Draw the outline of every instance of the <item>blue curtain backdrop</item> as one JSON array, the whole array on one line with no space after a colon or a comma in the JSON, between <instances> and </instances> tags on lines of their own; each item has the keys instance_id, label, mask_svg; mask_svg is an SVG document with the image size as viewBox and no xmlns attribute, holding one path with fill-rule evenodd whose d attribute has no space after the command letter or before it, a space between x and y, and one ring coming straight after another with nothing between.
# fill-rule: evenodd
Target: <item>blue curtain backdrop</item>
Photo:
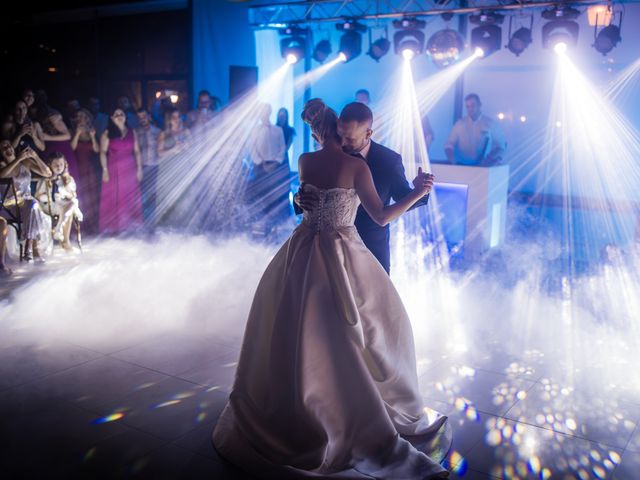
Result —
<instances>
[{"instance_id":1,"label":"blue curtain backdrop","mask_svg":"<svg viewBox=\"0 0 640 480\"><path fill-rule=\"evenodd\" d=\"M206 89L221 99L224 105L229 101L229 69L231 65L256 66L255 42L253 32L249 27L247 5L242 3L236 3L220 0L191 0L193 27L193 88L192 97L195 101L198 91Z\"/></svg>"}]
</instances>

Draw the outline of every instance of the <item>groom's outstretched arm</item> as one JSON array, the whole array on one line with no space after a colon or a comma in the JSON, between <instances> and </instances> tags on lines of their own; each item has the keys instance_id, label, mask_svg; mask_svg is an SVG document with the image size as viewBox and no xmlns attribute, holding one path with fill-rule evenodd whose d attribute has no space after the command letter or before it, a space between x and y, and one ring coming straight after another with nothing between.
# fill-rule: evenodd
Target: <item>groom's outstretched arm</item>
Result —
<instances>
[{"instance_id":1,"label":"groom's outstretched arm","mask_svg":"<svg viewBox=\"0 0 640 480\"><path fill-rule=\"evenodd\" d=\"M391 195L394 201L396 202L412 192L409 182L407 181L401 155L398 154L394 156L394 163L391 177ZM412 206L410 210L417 207L427 205L430 194L423 197Z\"/></svg>"}]
</instances>

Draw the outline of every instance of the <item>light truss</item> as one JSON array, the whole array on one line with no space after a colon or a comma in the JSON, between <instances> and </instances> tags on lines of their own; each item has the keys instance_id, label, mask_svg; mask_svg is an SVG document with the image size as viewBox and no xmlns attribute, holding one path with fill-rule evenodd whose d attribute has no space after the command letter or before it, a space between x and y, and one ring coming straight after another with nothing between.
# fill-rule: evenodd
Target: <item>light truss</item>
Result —
<instances>
[{"instance_id":1,"label":"light truss","mask_svg":"<svg viewBox=\"0 0 640 480\"><path fill-rule=\"evenodd\" d=\"M276 3L265 5L257 5L249 8L249 21L252 28L275 28L292 24L310 24L322 22L336 22L349 18L364 20L379 20L412 16L426 16L446 14L465 14L483 11L508 11L528 9L537 9L562 5L585 6L605 3L606 0L568 0L545 1L513 0L469 0L465 2L457 0L311 0ZM636 3L640 0L624 0L615 3Z\"/></svg>"}]
</instances>

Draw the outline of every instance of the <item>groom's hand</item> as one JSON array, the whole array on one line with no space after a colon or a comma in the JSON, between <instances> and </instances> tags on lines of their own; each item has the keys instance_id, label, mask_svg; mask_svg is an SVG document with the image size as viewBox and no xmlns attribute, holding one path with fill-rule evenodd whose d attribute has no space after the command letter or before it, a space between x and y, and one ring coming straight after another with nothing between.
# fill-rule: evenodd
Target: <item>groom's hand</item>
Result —
<instances>
[{"instance_id":1,"label":"groom's hand","mask_svg":"<svg viewBox=\"0 0 640 480\"><path fill-rule=\"evenodd\" d=\"M419 167L418 174L413 181L414 187L425 195L429 193L432 190L435 177L432 173L424 173L421 167Z\"/></svg>"},{"instance_id":2,"label":"groom's hand","mask_svg":"<svg viewBox=\"0 0 640 480\"><path fill-rule=\"evenodd\" d=\"M307 192L300 188L294 198L294 200L302 210L306 211L310 211L314 209L318 202L318 198L315 193Z\"/></svg>"}]
</instances>

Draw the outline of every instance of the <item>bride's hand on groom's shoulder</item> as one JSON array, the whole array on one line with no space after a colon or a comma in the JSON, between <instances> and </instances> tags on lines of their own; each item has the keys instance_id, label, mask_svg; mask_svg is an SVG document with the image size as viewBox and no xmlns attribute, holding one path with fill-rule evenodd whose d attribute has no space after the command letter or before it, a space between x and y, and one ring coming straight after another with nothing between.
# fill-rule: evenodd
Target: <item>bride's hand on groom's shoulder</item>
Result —
<instances>
[{"instance_id":1,"label":"bride's hand on groom's shoulder","mask_svg":"<svg viewBox=\"0 0 640 480\"><path fill-rule=\"evenodd\" d=\"M434 174L423 172L421 167L420 167L417 175L413 181L414 188L426 195L432 190L435 178Z\"/></svg>"}]
</instances>

